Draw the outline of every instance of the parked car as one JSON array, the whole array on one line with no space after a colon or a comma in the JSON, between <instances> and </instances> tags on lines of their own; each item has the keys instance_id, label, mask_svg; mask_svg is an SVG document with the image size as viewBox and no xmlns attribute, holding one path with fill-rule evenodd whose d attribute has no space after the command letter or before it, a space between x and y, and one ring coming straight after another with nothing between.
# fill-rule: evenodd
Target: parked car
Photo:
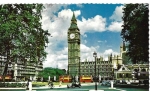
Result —
<instances>
[{"instance_id":1,"label":"parked car","mask_svg":"<svg viewBox=\"0 0 150 91\"><path fill-rule=\"evenodd\" d=\"M110 81L104 81L100 84L103 86L110 86Z\"/></svg>"},{"instance_id":2,"label":"parked car","mask_svg":"<svg viewBox=\"0 0 150 91\"><path fill-rule=\"evenodd\" d=\"M145 80L143 81L144 85L149 85L149 80Z\"/></svg>"},{"instance_id":3,"label":"parked car","mask_svg":"<svg viewBox=\"0 0 150 91\"><path fill-rule=\"evenodd\" d=\"M81 84L77 82L73 82L69 84L67 84L67 88L72 88L79 87L80 89L81 85Z\"/></svg>"},{"instance_id":4,"label":"parked car","mask_svg":"<svg viewBox=\"0 0 150 91\"><path fill-rule=\"evenodd\" d=\"M106 81L102 81L101 85L104 86L106 85Z\"/></svg>"}]
</instances>

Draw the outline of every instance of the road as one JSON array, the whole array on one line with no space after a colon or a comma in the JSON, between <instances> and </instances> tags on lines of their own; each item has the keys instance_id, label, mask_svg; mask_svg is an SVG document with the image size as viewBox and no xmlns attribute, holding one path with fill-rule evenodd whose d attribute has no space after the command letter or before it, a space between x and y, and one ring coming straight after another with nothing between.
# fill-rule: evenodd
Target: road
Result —
<instances>
[{"instance_id":1,"label":"road","mask_svg":"<svg viewBox=\"0 0 150 91\"><path fill-rule=\"evenodd\" d=\"M48 88L42 88L44 89L40 88L38 90L38 88L31 90L34 91L88 91L92 89L95 89L95 86L93 85L89 85L91 86L83 86L80 88L56 88L52 89ZM121 88L117 87L116 89L110 89L110 87L102 86L98 85L98 90L111 91L149 91L149 89L135 88ZM0 89L0 91L27 91L24 89L13 89L15 90L9 89Z\"/></svg>"},{"instance_id":2,"label":"road","mask_svg":"<svg viewBox=\"0 0 150 91\"><path fill-rule=\"evenodd\" d=\"M80 88L75 87L77 88L62 88L48 89L41 89L35 91L44 91L42 90L47 91L88 91L92 89L95 89L95 85L90 85L92 86L83 86ZM144 89L140 88L142 89L138 88L118 88L112 89L109 87L105 86L101 86L99 85L97 89L99 90L110 91L149 91L148 89Z\"/></svg>"}]
</instances>

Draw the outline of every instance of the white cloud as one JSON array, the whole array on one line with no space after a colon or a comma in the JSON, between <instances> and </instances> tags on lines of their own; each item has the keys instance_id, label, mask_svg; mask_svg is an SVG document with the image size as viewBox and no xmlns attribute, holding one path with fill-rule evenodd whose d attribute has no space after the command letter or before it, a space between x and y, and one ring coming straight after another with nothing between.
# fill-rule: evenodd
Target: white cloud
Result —
<instances>
[{"instance_id":1,"label":"white cloud","mask_svg":"<svg viewBox=\"0 0 150 91\"><path fill-rule=\"evenodd\" d=\"M95 48L97 47L89 47L83 44L80 45L81 53L81 61L85 61L85 59L87 59L91 61L93 60L93 52L97 50Z\"/></svg>"},{"instance_id":2,"label":"white cloud","mask_svg":"<svg viewBox=\"0 0 150 91\"><path fill-rule=\"evenodd\" d=\"M81 22L79 19L78 22L78 26L80 30L82 35L86 32L96 32L94 31L100 32L105 31L106 19L106 18L101 17L103 16L97 15L93 18L89 18L86 20L83 16Z\"/></svg>"},{"instance_id":3,"label":"white cloud","mask_svg":"<svg viewBox=\"0 0 150 91\"><path fill-rule=\"evenodd\" d=\"M62 5L45 5L45 7L46 7L42 13L42 17L43 17L41 21L42 23L42 28L49 31L50 34L51 32L52 37L49 37L49 40L50 44L49 42L47 49L46 47L46 51L48 54L46 59L47 60L43 62L43 67L58 67L63 69L67 69L68 60L68 56L67 39L67 32L70 25L71 20L73 13L70 9L66 9L62 10L59 12L58 11L59 11L61 7L65 7L65 4L64 6ZM80 11L78 10L79 11L74 11L75 15L76 16L80 15ZM58 13L58 15L54 13L58 12L56 13ZM58 46L62 45L61 46L61 47Z\"/></svg>"},{"instance_id":4,"label":"white cloud","mask_svg":"<svg viewBox=\"0 0 150 91\"><path fill-rule=\"evenodd\" d=\"M108 55L112 54L113 55L118 55L119 53L112 50L112 49L108 49L103 52L105 53L102 53L105 61L109 60L108 59Z\"/></svg>"},{"instance_id":5,"label":"white cloud","mask_svg":"<svg viewBox=\"0 0 150 91\"><path fill-rule=\"evenodd\" d=\"M121 27L123 24L123 22L110 22L112 23L108 26L107 30L116 32L120 32L122 29L122 27Z\"/></svg>"},{"instance_id":6,"label":"white cloud","mask_svg":"<svg viewBox=\"0 0 150 91\"><path fill-rule=\"evenodd\" d=\"M88 47L85 45L81 44L81 60L82 62L86 60L86 59L90 61L93 61L94 60L93 55L94 50L96 52L97 52L97 57L98 57L102 56L106 62L108 59L108 54L109 56L112 52L112 55L118 55L119 53L111 49L108 49L103 52L96 51L98 48L99 50L99 46L94 47L92 46L93 47Z\"/></svg>"},{"instance_id":7,"label":"white cloud","mask_svg":"<svg viewBox=\"0 0 150 91\"><path fill-rule=\"evenodd\" d=\"M62 69L67 69L68 59L68 48L66 47L64 47L64 49L60 51L54 52L52 51L54 50L48 49L48 52L49 50L46 61L43 62L43 66L46 67L55 67L53 68L58 67Z\"/></svg>"},{"instance_id":8,"label":"white cloud","mask_svg":"<svg viewBox=\"0 0 150 91\"><path fill-rule=\"evenodd\" d=\"M107 30L116 32L120 32L122 29L122 27L121 27L123 24L122 20L123 12L123 6L117 6L115 10L111 16L111 17L108 18L114 21L112 22L111 23L107 28Z\"/></svg>"},{"instance_id":9,"label":"white cloud","mask_svg":"<svg viewBox=\"0 0 150 91\"><path fill-rule=\"evenodd\" d=\"M108 50L105 50L103 54L106 55L110 55L111 53L115 55L119 53L115 52L111 49L106 49Z\"/></svg>"},{"instance_id":10,"label":"white cloud","mask_svg":"<svg viewBox=\"0 0 150 91\"><path fill-rule=\"evenodd\" d=\"M48 14L44 12L43 12L42 16L43 14L42 24L42 28L46 30L49 30L50 34L51 32L52 38L49 38L50 42L52 42L56 41L56 39L60 41L65 40L66 42L67 38L67 32L70 25L71 19L73 14L71 10L69 9L65 9L61 11L59 13L58 11L58 16L57 16L54 14L50 16L54 18L50 18L49 13ZM76 16L80 15L80 11L78 10L79 11L74 11ZM47 12L49 12L48 10Z\"/></svg>"},{"instance_id":11,"label":"white cloud","mask_svg":"<svg viewBox=\"0 0 150 91\"><path fill-rule=\"evenodd\" d=\"M50 49L54 51L55 52L56 50L54 49L59 49L57 48L60 44L64 46L64 47L67 46L67 32L70 25L71 19L73 14L71 10L69 9L65 9L59 12L58 12L58 16L54 15L56 14L53 14L57 12L49 13L48 12L52 12L52 9L46 8L48 9L44 11L48 11L47 12L43 12L42 15L43 16L42 23L42 28L49 31L49 34L50 32L52 37L49 37L49 41L51 45L50 46L48 49ZM80 11L74 11L76 16L80 15ZM54 8L54 10L55 11L59 11L55 9L55 8L60 9L54 5L56 7L51 7L49 8ZM52 17L54 18L51 18Z\"/></svg>"},{"instance_id":12,"label":"white cloud","mask_svg":"<svg viewBox=\"0 0 150 91\"><path fill-rule=\"evenodd\" d=\"M122 14L123 10L123 6L117 6L111 17L108 18L115 21L122 21L123 12Z\"/></svg>"}]
</instances>

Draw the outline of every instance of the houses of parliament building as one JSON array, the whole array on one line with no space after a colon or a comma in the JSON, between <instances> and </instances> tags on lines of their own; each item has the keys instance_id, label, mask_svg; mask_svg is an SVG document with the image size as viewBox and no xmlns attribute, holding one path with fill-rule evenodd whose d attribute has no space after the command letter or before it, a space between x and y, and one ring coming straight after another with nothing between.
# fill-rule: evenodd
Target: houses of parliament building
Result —
<instances>
[{"instance_id":1,"label":"houses of parliament building","mask_svg":"<svg viewBox=\"0 0 150 91\"><path fill-rule=\"evenodd\" d=\"M68 75L75 76L91 76L95 76L95 60L86 60L83 62L80 61L80 30L77 25L77 21L75 17L74 12L71 20L71 24L68 30ZM120 46L120 53L119 55L115 55L111 54L108 56L108 61L105 61L104 58L98 55L98 57L96 59L96 76L101 76L101 79L112 79L114 75L114 77L123 77L122 75L119 70L123 71L122 69L124 69L126 70L123 72L128 72L127 75L128 76L123 76L125 77L129 76L130 73L130 78L132 78L131 75L133 71L134 73L134 67L138 68L139 66L134 65L133 64L131 69L131 67L127 68L123 68L124 67L128 67L130 65L124 65L122 60L123 56L124 53L126 52L125 45L123 42ZM148 64L140 66L143 68L140 69L144 69L149 67ZM147 72L148 72L148 69L144 70ZM121 70L120 68L122 68ZM124 73L122 74L124 75Z\"/></svg>"}]
</instances>

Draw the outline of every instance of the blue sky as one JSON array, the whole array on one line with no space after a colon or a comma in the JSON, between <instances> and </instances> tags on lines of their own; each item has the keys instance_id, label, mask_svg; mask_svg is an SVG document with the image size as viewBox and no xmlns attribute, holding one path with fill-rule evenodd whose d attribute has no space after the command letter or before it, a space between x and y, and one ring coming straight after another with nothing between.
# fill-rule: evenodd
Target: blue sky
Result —
<instances>
[{"instance_id":1,"label":"blue sky","mask_svg":"<svg viewBox=\"0 0 150 91\"><path fill-rule=\"evenodd\" d=\"M98 54L98 57L103 56L105 60L107 60L107 56L112 53L114 55L116 55L120 53L120 49L119 49L122 42L122 37L121 39L120 33L122 28L121 26L123 23L121 18L123 14L122 11L123 5L121 4L63 4L49 4L45 5L45 8L42 13L42 21L41 19L43 29L48 30L52 35L52 37L49 37L49 42L48 46L46 50L48 54L45 62L44 63L44 67L54 67L63 68L67 69L68 61L68 50L67 33L68 29L70 26L72 16L74 11L77 20L77 24L80 30L81 36L81 43L80 47L81 51L81 61L83 61L87 58L90 62L94 59L92 54L95 50Z\"/></svg>"}]
</instances>

